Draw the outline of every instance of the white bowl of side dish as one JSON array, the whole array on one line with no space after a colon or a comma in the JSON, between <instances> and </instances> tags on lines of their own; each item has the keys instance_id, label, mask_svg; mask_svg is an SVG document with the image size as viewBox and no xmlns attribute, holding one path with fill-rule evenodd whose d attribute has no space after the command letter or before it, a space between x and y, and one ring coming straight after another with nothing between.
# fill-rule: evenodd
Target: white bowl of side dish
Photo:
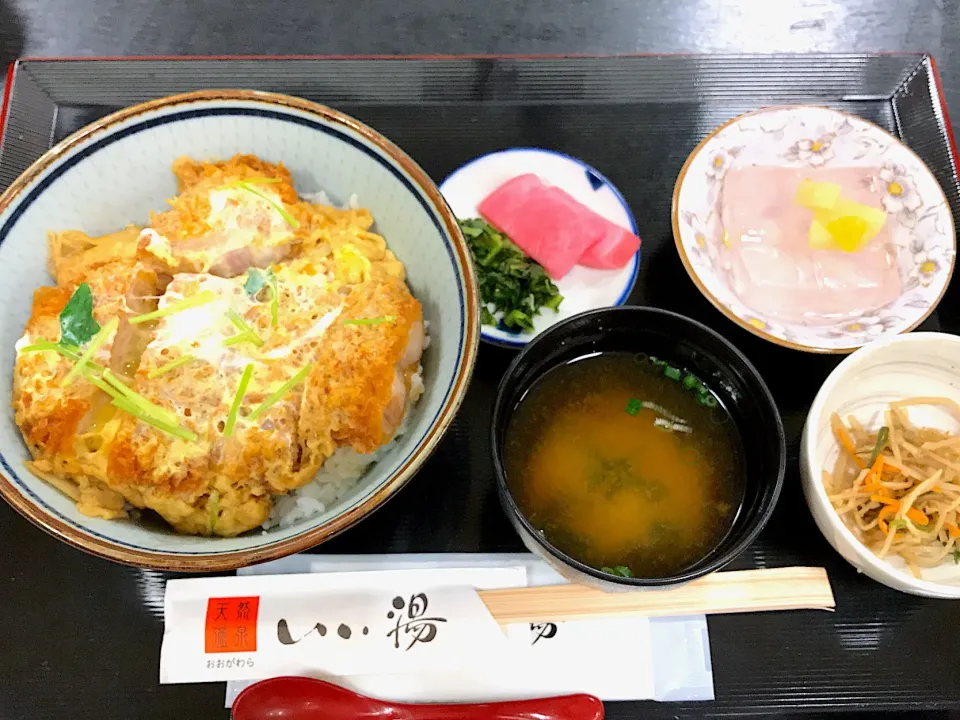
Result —
<instances>
[{"instance_id":1,"label":"white bowl of side dish","mask_svg":"<svg viewBox=\"0 0 960 720\"><path fill-rule=\"evenodd\" d=\"M844 354L873 341L915 329L933 311L945 291L954 268L956 245L954 221L941 186L922 160L896 137L875 125L853 115L821 107L787 106L768 108L738 116L713 131L692 152L678 176L673 197L673 231L679 255L696 287L727 317L750 332L785 347L812 352ZM825 194L800 200L800 184L833 188ZM836 241L838 234L851 239L845 248ZM860 223L855 240L849 223Z\"/></svg>"},{"instance_id":2,"label":"white bowl of side dish","mask_svg":"<svg viewBox=\"0 0 960 720\"><path fill-rule=\"evenodd\" d=\"M581 160L557 151L530 147L519 147L497 151L478 157L454 171L440 185L441 192L459 219L466 220L481 217L480 207L485 198L509 181L521 175L534 174L550 185L560 188L585 207L612 223L637 236L638 231L635 219L625 198L613 183L596 169ZM564 299L556 310L544 307L532 319L533 331L515 332L500 325L482 324L481 339L502 346L520 348L551 327L581 312L625 304L635 284L639 271L641 248L620 267L601 269L577 264L561 279L551 278Z\"/></svg>"},{"instance_id":3,"label":"white bowl of side dish","mask_svg":"<svg viewBox=\"0 0 960 720\"><path fill-rule=\"evenodd\" d=\"M67 450L52 452L52 466L64 456L64 467L78 458L80 429L100 432L120 415L119 427L134 427L123 458L108 454L105 466L111 473L126 456L138 458L145 442L155 442L170 460L169 480L159 481L156 467L150 468L150 487L138 484L133 491L122 490L117 520L81 513L76 502L84 487L112 491L99 479L56 476L53 485L28 471L31 455L11 410L0 427L0 492L16 510L43 529L71 545L108 559L145 567L181 571L220 571L305 550L358 522L402 487L426 460L453 419L469 383L479 341L479 314L470 255L453 215L433 183L415 162L383 136L344 114L298 98L250 91L216 90L164 98L119 111L71 135L40 158L0 196L0 301L6 310L0 320L0 343L7 349L0 364L0 389L17 402L17 418L25 417L22 364L26 352L47 358L56 373L67 354L35 348L38 342L65 342L63 302L48 317L57 329L47 338L25 335L25 325L42 303L30 305L35 289L54 284L48 270L47 233L77 230L87 234L83 251L97 248L93 238L134 226L152 226L168 200L181 192L197 194L207 173L229 178L237 166L207 164L198 161L226 161L238 154L253 156L237 180L208 191L200 205L207 218L195 237L231 251L212 269L208 254L195 267L177 255L170 267L174 282L156 291L162 296L182 277L197 277L212 287L233 282L223 299L226 307L250 311L245 319L261 318L250 336L229 341L231 332L243 336L250 327L230 308L210 326L228 334L211 360L194 340L182 363L154 369L150 382L201 366L234 399L227 420L198 426L196 406L184 410L179 401L158 410L144 398L170 396L150 394L144 365L162 330L148 330L149 345L128 378L107 377L115 357L115 344L106 357L112 364L105 369L92 360L72 380L48 385L64 397L86 381L97 385L84 395L99 407L109 403L107 419L73 422ZM373 410L376 451L360 450L353 440L338 444L347 433L345 420L308 431L304 418L320 423L314 404L323 387L355 389L339 377L349 374L380 387L376 378L360 377L366 364L359 356L336 355L343 372L324 386L319 379L325 352L343 337L357 338L358 348L380 328L398 326L407 319L394 316L347 318L356 297L376 297L381 286L394 288L411 313L403 353L403 373L399 361L385 382L395 406L377 405ZM296 428L279 436L290 439L291 462L281 468L289 476L320 446L322 455L352 453L347 468L337 465L329 473L343 472L326 491L319 480L307 480L312 491L297 494L283 522L273 517L261 527L263 507L291 496L291 485L276 491L263 474L262 485L252 489L260 477L250 462L247 476L237 482L258 509L257 525L243 524L240 510L230 510L248 531L233 536L221 526L228 519L221 491L189 489L190 439L200 437L209 456L199 467L223 468L232 443L282 429L291 417ZM183 522L186 534L176 533L157 517L146 518L135 507L158 508L136 502L164 486L177 507L210 512L209 528ZM297 337L300 301L318 287L347 299ZM149 229L137 239L135 263L151 261L188 250ZM99 333L74 352L98 359L97 338L116 341L116 321L100 314ZM177 184L171 168L178 157L196 158L197 185ZM305 359L301 372L281 384L273 359L288 356ZM167 308L164 318L144 322L144 327L170 328L175 313L214 308L170 309L176 297L160 297L160 309ZM253 379L249 386L237 381L236 362L224 357L224 348L237 353L242 346ZM320 274L317 287L284 286L283 274L296 262L298 277ZM419 327L427 328L419 363L406 357ZM30 447L49 447L51 440L33 424ZM115 272L112 278L90 277L95 288L112 279L123 283L125 272ZM84 299L75 282L60 299ZM179 436L163 430L163 419L177 421ZM119 327L127 326L138 313L120 312ZM115 390L108 397L95 395L105 380ZM278 226L281 249L271 255L273 236ZM235 437L211 438L229 424ZM174 442L188 443L184 452L169 450ZM155 282L168 282L168 276L152 271ZM252 392L262 368L259 398ZM122 308L131 296L125 289L119 298ZM134 398L132 404L116 397L118 382L120 394ZM287 302L298 310L283 318ZM197 305L216 293L199 293ZM270 321L267 307L283 319ZM82 453L100 452L97 447L84 446ZM175 511L162 516L175 525ZM317 256L319 270L306 260ZM13 389L16 362L19 389ZM261 279L259 293L249 283ZM103 442L116 443L119 431ZM383 251L383 239L396 258ZM136 485L127 476L119 485ZM262 168L268 177L252 177ZM348 415L340 406L328 410ZM323 193L307 202L304 195ZM360 269L351 276L354 259ZM283 440L277 452L288 452ZM240 297L241 309L229 295ZM353 393L362 400L371 393ZM235 368L227 378L224 368Z\"/></svg>"},{"instance_id":4,"label":"white bowl of side dish","mask_svg":"<svg viewBox=\"0 0 960 720\"><path fill-rule=\"evenodd\" d=\"M960 566L949 553L938 566L920 569L918 578L900 557L892 556L883 559L866 546L838 515L824 486L824 472L831 472L841 451L831 429L831 414L836 413L845 420L852 415L868 430L885 424L884 411L890 403L910 397L929 397L960 401L960 338L947 334L919 332L890 338L873 343L855 352L838 365L820 389L808 414L803 434L800 456L803 491L816 523L826 539L843 557L861 572L887 586L910 594L939 598L960 599ZM910 406L910 419L916 426L933 428L955 435L960 429L960 417L941 406Z\"/></svg>"}]
</instances>

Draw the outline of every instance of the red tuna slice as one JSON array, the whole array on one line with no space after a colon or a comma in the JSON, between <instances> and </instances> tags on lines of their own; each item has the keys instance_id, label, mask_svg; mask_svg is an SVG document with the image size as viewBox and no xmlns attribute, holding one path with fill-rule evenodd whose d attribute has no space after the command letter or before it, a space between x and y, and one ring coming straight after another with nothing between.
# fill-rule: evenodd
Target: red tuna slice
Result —
<instances>
[{"instance_id":1,"label":"red tuna slice","mask_svg":"<svg viewBox=\"0 0 960 720\"><path fill-rule=\"evenodd\" d=\"M597 214L559 188L545 185L535 174L525 174L512 179L490 194L479 206L481 216L505 233L529 256L541 264L552 278L561 279L575 265L579 263L593 268L610 269L622 267L639 248L640 240L634 235Z\"/></svg>"},{"instance_id":2,"label":"red tuna slice","mask_svg":"<svg viewBox=\"0 0 960 720\"><path fill-rule=\"evenodd\" d=\"M618 269L625 266L640 248L641 242L640 238L629 231L601 217L597 216L605 225L603 234L598 241L588 248L583 256L579 259L579 264L589 268L602 269Z\"/></svg>"},{"instance_id":3,"label":"red tuna slice","mask_svg":"<svg viewBox=\"0 0 960 720\"><path fill-rule=\"evenodd\" d=\"M512 179L495 190L480 203L479 212L483 218L506 234L518 247L542 266L552 278L559 279L566 275L588 248L600 238L583 210L588 210L557 188L545 186L535 174L525 174Z\"/></svg>"}]
</instances>

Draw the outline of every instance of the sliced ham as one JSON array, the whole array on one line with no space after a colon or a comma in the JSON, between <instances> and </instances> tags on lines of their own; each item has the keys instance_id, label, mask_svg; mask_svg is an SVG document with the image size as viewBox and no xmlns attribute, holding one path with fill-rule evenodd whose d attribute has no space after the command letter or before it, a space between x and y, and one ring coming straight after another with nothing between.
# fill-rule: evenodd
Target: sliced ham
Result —
<instances>
[{"instance_id":1,"label":"sliced ham","mask_svg":"<svg viewBox=\"0 0 960 720\"><path fill-rule=\"evenodd\" d=\"M480 203L479 212L485 220L502 231L528 255L542 265L552 278L559 279L566 275L575 264L602 269L614 269L624 266L640 247L640 238L597 214L559 188L545 185L535 174L526 174L514 178L498 188Z\"/></svg>"}]
</instances>

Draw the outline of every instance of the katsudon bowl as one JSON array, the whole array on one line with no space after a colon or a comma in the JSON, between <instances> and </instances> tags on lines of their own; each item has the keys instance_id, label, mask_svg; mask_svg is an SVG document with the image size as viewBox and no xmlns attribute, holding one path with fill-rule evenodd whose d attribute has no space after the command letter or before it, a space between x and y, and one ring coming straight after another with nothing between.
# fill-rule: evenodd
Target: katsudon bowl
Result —
<instances>
[{"instance_id":1,"label":"katsudon bowl","mask_svg":"<svg viewBox=\"0 0 960 720\"><path fill-rule=\"evenodd\" d=\"M122 110L78 131L46 152L0 195L0 326L0 394L10 399L14 369L36 288L53 284L47 265L47 232L77 229L92 237L112 233L132 224L143 226L179 192L171 166L181 155L207 161L246 153L272 163L281 162L290 172L297 194L324 193L330 205L368 208L375 224L369 229L382 237L404 266L410 293L420 302L428 339L421 357L423 394L407 408L400 431L363 473L336 496L310 497L281 523L268 523L233 537L178 534L152 513L133 511L124 519L101 519L80 512L73 498L27 469L31 457L9 405L0 427L0 493L20 514L60 540L95 555L136 566L177 571L221 571L268 560L307 549L354 525L393 495L411 479L437 445L463 399L474 364L479 338L478 306L471 261L454 216L425 172L405 153L379 133L343 113L297 98L250 91L216 90L164 98Z\"/></svg>"}]
</instances>

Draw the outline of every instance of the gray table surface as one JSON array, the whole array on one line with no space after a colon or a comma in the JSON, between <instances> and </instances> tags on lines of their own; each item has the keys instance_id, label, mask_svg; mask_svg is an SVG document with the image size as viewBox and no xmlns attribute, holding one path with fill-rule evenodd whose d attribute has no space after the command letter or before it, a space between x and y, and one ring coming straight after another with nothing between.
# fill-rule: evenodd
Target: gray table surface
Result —
<instances>
[{"instance_id":1,"label":"gray table surface","mask_svg":"<svg viewBox=\"0 0 960 720\"><path fill-rule=\"evenodd\" d=\"M0 0L0 69L17 56L275 54L461 54L465 53L580 54L699 52L836 52L929 51L937 59L948 104L960 119L960 0L524 0L331 0L266 2L253 0ZM0 652L15 652L0 641ZM13 608L7 608L2 615L9 619ZM109 683L109 678L89 679ZM48 690L57 693L56 682Z\"/></svg>"}]
</instances>

